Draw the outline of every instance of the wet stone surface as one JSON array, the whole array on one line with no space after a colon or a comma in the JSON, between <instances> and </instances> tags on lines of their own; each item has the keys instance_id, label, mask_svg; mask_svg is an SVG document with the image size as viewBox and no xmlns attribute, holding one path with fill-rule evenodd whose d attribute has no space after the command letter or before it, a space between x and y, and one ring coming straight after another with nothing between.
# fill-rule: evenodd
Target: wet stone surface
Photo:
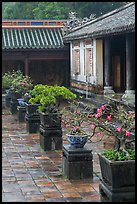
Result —
<instances>
[{"instance_id":1,"label":"wet stone surface","mask_svg":"<svg viewBox=\"0 0 137 204\"><path fill-rule=\"evenodd\" d=\"M100 202L99 186L99 182L100 170L97 153L102 147L102 144L98 145L92 144L86 144L92 149L93 153L93 180L92 178L77 180L71 180L67 179L63 173L62 168L62 150L57 150L45 151L40 147L39 140L39 133L32 134L26 133L26 123L20 123L17 119L16 115L9 114L3 114L2 117L2 202ZM63 134L63 144L67 144L66 136Z\"/></svg>"}]
</instances>

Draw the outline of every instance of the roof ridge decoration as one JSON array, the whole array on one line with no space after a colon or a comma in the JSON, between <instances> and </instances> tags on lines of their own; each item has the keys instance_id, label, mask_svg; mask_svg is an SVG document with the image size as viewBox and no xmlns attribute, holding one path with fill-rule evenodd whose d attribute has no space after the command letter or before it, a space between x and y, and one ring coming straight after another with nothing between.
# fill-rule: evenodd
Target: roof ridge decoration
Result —
<instances>
[{"instance_id":1,"label":"roof ridge decoration","mask_svg":"<svg viewBox=\"0 0 137 204\"><path fill-rule=\"evenodd\" d=\"M68 34L79 29L97 21L101 20L118 12L127 8L128 7L129 7L135 4L135 2L132 2L123 6L113 10L107 13L96 18L96 14L91 14L89 18L85 17L83 19L79 18L77 18L77 13L75 12L70 12L69 16L69 20L66 21L66 23L64 23L64 27L62 29L62 33L64 37Z\"/></svg>"},{"instance_id":2,"label":"roof ridge decoration","mask_svg":"<svg viewBox=\"0 0 137 204\"><path fill-rule=\"evenodd\" d=\"M95 19L96 14L91 14L89 18L85 17L82 19L83 18L79 18L78 19L77 14L76 12L70 12L69 15L69 19L64 23L64 27L62 29L62 33L63 35L67 35L71 30L79 26L83 25L88 22Z\"/></svg>"}]
</instances>

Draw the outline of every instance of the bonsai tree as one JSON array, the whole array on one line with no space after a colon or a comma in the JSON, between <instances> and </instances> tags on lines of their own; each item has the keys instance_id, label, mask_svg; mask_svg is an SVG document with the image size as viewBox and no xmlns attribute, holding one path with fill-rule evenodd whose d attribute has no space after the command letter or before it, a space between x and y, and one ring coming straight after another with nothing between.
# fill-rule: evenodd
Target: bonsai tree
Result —
<instances>
[{"instance_id":1,"label":"bonsai tree","mask_svg":"<svg viewBox=\"0 0 137 204\"><path fill-rule=\"evenodd\" d=\"M78 100L74 100L70 105L71 109L66 108L62 109L62 121L65 126L64 127L67 132L72 135L81 135L86 134L89 136L88 139L89 142L99 142L104 139L104 135L106 135L114 138L114 148L110 150L107 150L102 153L106 155L106 156L114 160L124 160L132 158L132 159L135 158L135 149L133 148L132 147L134 143L135 139L135 112L126 110L125 106L121 104L117 105L115 103L109 102L103 105L95 111L94 112L94 107L91 105L87 105L83 110L80 106Z\"/></svg>"},{"instance_id":2,"label":"bonsai tree","mask_svg":"<svg viewBox=\"0 0 137 204\"><path fill-rule=\"evenodd\" d=\"M61 102L63 100L74 100L76 98L76 94L72 93L69 89L63 86L60 86L56 85L52 86L40 84L34 86L33 90L30 91L30 96L29 103L34 104L39 104L38 109L39 112L49 113L54 113L59 112L60 101Z\"/></svg>"},{"instance_id":3,"label":"bonsai tree","mask_svg":"<svg viewBox=\"0 0 137 204\"><path fill-rule=\"evenodd\" d=\"M30 77L28 76L24 76L22 72L20 70L16 70L18 71L12 73L13 78L10 90L13 92L13 93L22 95L22 96L30 90L32 89L33 85L33 83Z\"/></svg>"},{"instance_id":4,"label":"bonsai tree","mask_svg":"<svg viewBox=\"0 0 137 204\"><path fill-rule=\"evenodd\" d=\"M13 77L11 73L12 72L7 72L3 74L2 77L2 91L4 92L7 90L5 89L10 89L11 84L12 84Z\"/></svg>"},{"instance_id":5,"label":"bonsai tree","mask_svg":"<svg viewBox=\"0 0 137 204\"><path fill-rule=\"evenodd\" d=\"M32 89L33 85L33 83L30 77L28 76L24 76L22 72L19 70L16 71L14 70L7 72L3 74L2 79L2 89L7 89L8 87L13 94L18 94L23 96L24 94Z\"/></svg>"},{"instance_id":6,"label":"bonsai tree","mask_svg":"<svg viewBox=\"0 0 137 204\"><path fill-rule=\"evenodd\" d=\"M110 150L106 150L102 153L108 158L114 160L122 160L135 159L135 149L133 146L133 144L135 140L135 112L126 110L126 109L123 104L117 105L114 103L106 103L108 104L104 104L99 108L97 110L94 114L89 112L87 116L87 121L89 124L92 130L92 135L90 136L90 140L92 140L92 137L98 135L100 139L99 140L103 139L103 134L107 134L109 136L114 137L114 148Z\"/></svg>"}]
</instances>

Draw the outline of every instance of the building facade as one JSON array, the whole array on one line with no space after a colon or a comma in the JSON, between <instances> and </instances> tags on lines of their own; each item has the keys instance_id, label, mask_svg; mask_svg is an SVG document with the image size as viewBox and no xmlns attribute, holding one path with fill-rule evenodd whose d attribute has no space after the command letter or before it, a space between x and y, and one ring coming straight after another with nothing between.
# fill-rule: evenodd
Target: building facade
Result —
<instances>
[{"instance_id":1,"label":"building facade","mask_svg":"<svg viewBox=\"0 0 137 204\"><path fill-rule=\"evenodd\" d=\"M135 4L136 3L132 2L118 9L112 11L98 18L83 19L81 22L75 15L71 15L71 17L67 23L64 32L64 36L63 38L65 43L70 45L71 79L71 87L76 91L81 93L85 93L88 88L88 93L111 94L118 93L122 95L123 100L127 99L133 102L135 101Z\"/></svg>"},{"instance_id":2,"label":"building facade","mask_svg":"<svg viewBox=\"0 0 137 204\"><path fill-rule=\"evenodd\" d=\"M63 41L62 32L62 28L64 25L65 20L3 20L2 23L2 74L8 71L20 69L25 75L29 75L31 77L35 84L40 83L52 85L56 84L61 85L69 86L69 77L70 73L69 58L69 46L64 45Z\"/></svg>"}]
</instances>

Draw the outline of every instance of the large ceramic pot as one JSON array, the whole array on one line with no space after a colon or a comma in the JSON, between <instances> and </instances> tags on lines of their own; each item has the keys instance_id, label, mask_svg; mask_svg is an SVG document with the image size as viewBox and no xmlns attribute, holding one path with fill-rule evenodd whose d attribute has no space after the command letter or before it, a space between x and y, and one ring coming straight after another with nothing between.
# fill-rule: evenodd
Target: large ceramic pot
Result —
<instances>
[{"instance_id":1,"label":"large ceramic pot","mask_svg":"<svg viewBox=\"0 0 137 204\"><path fill-rule=\"evenodd\" d=\"M25 106L27 104L24 100L23 98L21 98L17 99L17 100L19 104L19 106Z\"/></svg>"},{"instance_id":2,"label":"large ceramic pot","mask_svg":"<svg viewBox=\"0 0 137 204\"><path fill-rule=\"evenodd\" d=\"M86 143L87 143L88 139L88 135L76 135L66 134L68 142L69 142L70 146L70 147L75 148L83 148Z\"/></svg>"}]
</instances>

